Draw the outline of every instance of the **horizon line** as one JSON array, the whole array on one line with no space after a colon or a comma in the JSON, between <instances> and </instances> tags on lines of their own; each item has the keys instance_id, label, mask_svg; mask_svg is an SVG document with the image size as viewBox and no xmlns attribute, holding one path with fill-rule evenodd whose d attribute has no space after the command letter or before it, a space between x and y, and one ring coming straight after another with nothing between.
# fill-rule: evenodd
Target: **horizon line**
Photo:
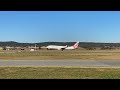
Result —
<instances>
[{"instance_id":1,"label":"horizon line","mask_svg":"<svg viewBox=\"0 0 120 90\"><path fill-rule=\"evenodd\" d=\"M13 41L0 41L1 42L10 42L23 43L39 43L52 42L64 42L62 43L67 42L79 42L77 41L47 41L35 42L25 42ZM78 41L81 43L83 42L88 43L120 43L120 42L101 42L89 41L80 41L82 42Z\"/></svg>"}]
</instances>

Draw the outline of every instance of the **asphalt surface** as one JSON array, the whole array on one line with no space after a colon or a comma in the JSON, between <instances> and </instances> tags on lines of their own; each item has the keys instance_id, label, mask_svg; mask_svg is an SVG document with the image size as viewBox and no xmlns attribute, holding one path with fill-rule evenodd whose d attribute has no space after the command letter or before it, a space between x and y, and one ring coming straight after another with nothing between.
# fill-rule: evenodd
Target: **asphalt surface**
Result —
<instances>
[{"instance_id":1,"label":"asphalt surface","mask_svg":"<svg viewBox=\"0 0 120 90\"><path fill-rule=\"evenodd\" d=\"M25 67L23 66L27 67L25 66L30 67L120 67L120 60L0 60L0 67Z\"/></svg>"}]
</instances>

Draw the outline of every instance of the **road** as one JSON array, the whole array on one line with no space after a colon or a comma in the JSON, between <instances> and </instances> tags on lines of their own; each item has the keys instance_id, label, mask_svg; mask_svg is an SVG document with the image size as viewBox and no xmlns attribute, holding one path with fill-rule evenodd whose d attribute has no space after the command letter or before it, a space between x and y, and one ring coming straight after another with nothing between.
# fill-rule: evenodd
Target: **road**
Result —
<instances>
[{"instance_id":1,"label":"road","mask_svg":"<svg viewBox=\"0 0 120 90\"><path fill-rule=\"evenodd\" d=\"M55 66L62 67L120 67L120 60L0 60L0 66L3 67L23 67L23 66L27 67L25 66L30 67L34 66L37 67L57 67Z\"/></svg>"}]
</instances>

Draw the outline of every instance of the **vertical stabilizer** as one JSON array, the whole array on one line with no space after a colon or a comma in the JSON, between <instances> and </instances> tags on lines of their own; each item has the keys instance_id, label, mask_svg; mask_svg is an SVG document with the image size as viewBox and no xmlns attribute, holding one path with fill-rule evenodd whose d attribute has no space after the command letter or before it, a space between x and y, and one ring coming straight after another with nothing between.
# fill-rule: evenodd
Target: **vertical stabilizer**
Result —
<instances>
[{"instance_id":1,"label":"vertical stabilizer","mask_svg":"<svg viewBox=\"0 0 120 90\"><path fill-rule=\"evenodd\" d=\"M78 48L79 44L79 40L77 43L75 43L73 47L74 47L74 49Z\"/></svg>"}]
</instances>

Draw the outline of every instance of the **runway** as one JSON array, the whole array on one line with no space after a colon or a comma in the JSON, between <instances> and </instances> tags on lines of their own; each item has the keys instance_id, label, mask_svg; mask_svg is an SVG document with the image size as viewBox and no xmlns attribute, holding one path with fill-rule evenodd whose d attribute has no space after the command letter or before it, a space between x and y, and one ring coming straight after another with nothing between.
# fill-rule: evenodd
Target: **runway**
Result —
<instances>
[{"instance_id":1,"label":"runway","mask_svg":"<svg viewBox=\"0 0 120 90\"><path fill-rule=\"evenodd\" d=\"M0 67L120 67L120 60L0 60Z\"/></svg>"}]
</instances>

